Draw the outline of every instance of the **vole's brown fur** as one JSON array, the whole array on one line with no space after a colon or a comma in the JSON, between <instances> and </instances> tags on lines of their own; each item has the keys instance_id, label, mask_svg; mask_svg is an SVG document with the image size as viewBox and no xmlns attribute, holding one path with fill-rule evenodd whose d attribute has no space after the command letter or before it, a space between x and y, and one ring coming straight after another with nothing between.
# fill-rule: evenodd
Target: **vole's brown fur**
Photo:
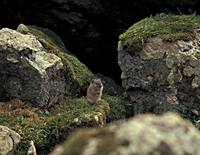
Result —
<instances>
[{"instance_id":1,"label":"vole's brown fur","mask_svg":"<svg viewBox=\"0 0 200 155\"><path fill-rule=\"evenodd\" d=\"M103 89L103 85L101 79L95 79L93 80L92 80L87 90L87 99L89 103L93 104L97 104L101 99Z\"/></svg>"}]
</instances>

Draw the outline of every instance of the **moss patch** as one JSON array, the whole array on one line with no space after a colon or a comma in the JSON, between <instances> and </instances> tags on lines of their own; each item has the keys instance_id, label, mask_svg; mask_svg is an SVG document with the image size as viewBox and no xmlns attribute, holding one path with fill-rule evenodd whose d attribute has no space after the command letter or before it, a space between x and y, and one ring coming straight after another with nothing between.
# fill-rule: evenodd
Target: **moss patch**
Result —
<instances>
[{"instance_id":1,"label":"moss patch","mask_svg":"<svg viewBox=\"0 0 200 155\"><path fill-rule=\"evenodd\" d=\"M108 123L109 122L116 121L121 119L125 119L126 116L125 101L122 97L118 96L112 96L106 95L102 97L109 103L110 109L110 113L107 118Z\"/></svg>"},{"instance_id":2,"label":"moss patch","mask_svg":"<svg viewBox=\"0 0 200 155\"><path fill-rule=\"evenodd\" d=\"M86 147L91 140L92 139L98 138L98 143L99 143L97 147L99 151L98 152L99 155L105 155L109 154L109 151L112 150L117 147L117 145L113 145L113 138L114 132L113 132L108 129L104 128L100 128L100 129L81 130L71 137L69 142L64 144L62 147L64 150L58 155L78 155L82 153L83 153L84 148ZM55 155L58 153L54 153L51 155ZM101 142L102 140L102 144Z\"/></svg>"},{"instance_id":3,"label":"moss patch","mask_svg":"<svg viewBox=\"0 0 200 155\"><path fill-rule=\"evenodd\" d=\"M47 135L48 135L47 131L48 132L46 124L44 121L45 117L39 110L32 107L30 106L32 105L26 104L24 103L19 100L13 100L13 101L6 103L0 103L0 124L8 127L12 129L21 135L22 139L17 150L16 154L23 155L27 153L28 152L26 152L29 146L29 141L33 139L36 144L36 146L44 147L48 142Z\"/></svg>"},{"instance_id":4,"label":"moss patch","mask_svg":"<svg viewBox=\"0 0 200 155\"><path fill-rule=\"evenodd\" d=\"M21 135L22 139L17 150L16 155L25 155L29 146L29 141L33 140L36 146L38 154L48 154L53 147L57 144L65 140L71 132L78 128L96 127L103 126L106 120L106 116L109 112L110 109L108 103L103 100L97 105L89 105L85 97L81 97L83 98L68 99L64 102L49 109L48 114L45 114L39 110L28 105L18 100L15 100L11 102L5 103L0 103L0 124L8 127L12 129Z\"/></svg>"},{"instance_id":5,"label":"moss patch","mask_svg":"<svg viewBox=\"0 0 200 155\"><path fill-rule=\"evenodd\" d=\"M62 59L62 63L63 62L66 74L66 79L70 88L70 90L69 91L73 93L71 94L75 94L80 92L80 89L86 89L86 86L93 77L94 79L94 76L90 70L74 56L68 52L63 43L57 35L53 32L47 29L35 26L28 26L29 29L32 34L36 36L39 41L40 41L47 51L53 53Z\"/></svg>"},{"instance_id":6,"label":"moss patch","mask_svg":"<svg viewBox=\"0 0 200 155\"><path fill-rule=\"evenodd\" d=\"M180 16L176 15L171 15L161 14L153 17L149 17L142 20L136 23L132 26L124 33L120 36L120 40L122 40L124 46L126 47L133 48L133 51L140 51L142 48L143 43L145 42L147 38L151 37L158 36L164 40L164 41L168 41L173 42L173 41L182 40L186 41L191 40L195 38L195 35L194 28L200 26L200 16L188 15L184 15Z\"/></svg>"}]
</instances>

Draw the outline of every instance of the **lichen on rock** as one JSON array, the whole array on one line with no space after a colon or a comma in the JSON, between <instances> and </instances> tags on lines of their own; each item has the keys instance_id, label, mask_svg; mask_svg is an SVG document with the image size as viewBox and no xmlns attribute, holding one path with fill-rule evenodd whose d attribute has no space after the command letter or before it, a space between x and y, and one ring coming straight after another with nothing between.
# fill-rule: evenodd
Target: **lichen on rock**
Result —
<instances>
[{"instance_id":1,"label":"lichen on rock","mask_svg":"<svg viewBox=\"0 0 200 155\"><path fill-rule=\"evenodd\" d=\"M10 155L14 155L16 150L17 145L20 141L21 138L19 134L5 126L0 125L0 153L1 155L5 155L9 154Z\"/></svg>"},{"instance_id":2,"label":"lichen on rock","mask_svg":"<svg viewBox=\"0 0 200 155\"><path fill-rule=\"evenodd\" d=\"M6 100L14 98L19 98L30 102L36 106L43 106L53 104L63 98L65 91L65 87L66 83L64 78L63 69L63 64L60 58L53 54L47 53L45 49L35 36L27 34L28 35L24 35L16 31L6 28L0 29L0 56L1 60L0 67L0 81L2 88L0 91L0 100ZM54 76L55 74L60 76Z\"/></svg>"},{"instance_id":3,"label":"lichen on rock","mask_svg":"<svg viewBox=\"0 0 200 155\"><path fill-rule=\"evenodd\" d=\"M50 155L85 155L87 152L87 155L98 154L111 155L109 154L128 155L134 154L139 155L162 154L175 155L173 154L179 155L188 154L195 155L200 153L199 145L200 143L200 137L199 132L194 126L177 115L172 113L168 113L162 116L149 115L141 115L129 120L126 122L121 122L110 125L104 128L94 129L81 130L73 134L64 144L57 147Z\"/></svg>"}]
</instances>

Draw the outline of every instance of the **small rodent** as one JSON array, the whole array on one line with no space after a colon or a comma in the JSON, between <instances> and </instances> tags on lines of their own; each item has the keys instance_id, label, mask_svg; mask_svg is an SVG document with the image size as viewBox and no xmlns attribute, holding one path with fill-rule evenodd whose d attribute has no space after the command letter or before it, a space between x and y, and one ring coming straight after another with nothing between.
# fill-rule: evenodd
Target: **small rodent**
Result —
<instances>
[{"instance_id":1,"label":"small rodent","mask_svg":"<svg viewBox=\"0 0 200 155\"><path fill-rule=\"evenodd\" d=\"M101 79L93 79L90 84L87 90L87 99L89 103L93 104L97 104L101 99L103 89L103 85Z\"/></svg>"},{"instance_id":2,"label":"small rodent","mask_svg":"<svg viewBox=\"0 0 200 155\"><path fill-rule=\"evenodd\" d=\"M34 147L34 143L31 139L30 144L30 146L28 150L27 155L37 155L35 145Z\"/></svg>"}]
</instances>

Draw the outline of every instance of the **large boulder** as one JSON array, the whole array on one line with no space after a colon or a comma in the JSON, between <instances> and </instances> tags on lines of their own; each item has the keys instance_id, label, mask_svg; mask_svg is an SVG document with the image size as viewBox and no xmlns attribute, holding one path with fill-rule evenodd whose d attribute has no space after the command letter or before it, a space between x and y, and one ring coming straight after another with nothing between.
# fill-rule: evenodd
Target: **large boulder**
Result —
<instances>
[{"instance_id":1,"label":"large boulder","mask_svg":"<svg viewBox=\"0 0 200 155\"><path fill-rule=\"evenodd\" d=\"M19 142L20 142L20 138L21 138L19 134L5 126L1 126L0 124L0 154L3 155L14 155L15 153L16 147Z\"/></svg>"},{"instance_id":2,"label":"large boulder","mask_svg":"<svg viewBox=\"0 0 200 155\"><path fill-rule=\"evenodd\" d=\"M28 26L23 24L20 24L17 29L17 31L22 32L20 33L26 34L26 33L34 35L38 40L45 48L47 51L61 58L63 64L64 72L65 79L67 84L65 90L66 88L66 94L72 96L77 95L82 96L80 95L85 95L85 92L92 78L94 78L94 77L93 73L89 70L87 66L82 63L78 58L70 53L66 48L59 36L49 29L31 25Z\"/></svg>"},{"instance_id":3,"label":"large boulder","mask_svg":"<svg viewBox=\"0 0 200 155\"><path fill-rule=\"evenodd\" d=\"M35 36L31 35L24 35L16 31L6 28L0 29L0 60L1 58L0 67L0 84L1 82L0 99L5 100L14 98L18 98L29 101L34 104L38 106L50 105L62 99L65 93L65 88L66 84L63 71L63 64L60 57L48 52L36 38Z\"/></svg>"},{"instance_id":4,"label":"large boulder","mask_svg":"<svg viewBox=\"0 0 200 155\"><path fill-rule=\"evenodd\" d=\"M200 154L200 148L199 150L200 140L200 133L194 126L177 115L172 113L168 113L162 116L150 115L152 114L138 116L126 122L119 122L115 124L110 125L106 128L94 129L81 130L73 134L70 139L67 140L65 144L59 146L53 151L51 155L95 155L100 154L109 155L113 154L122 155L150 155L154 154L169 155L188 155L186 154L195 155Z\"/></svg>"},{"instance_id":5,"label":"large boulder","mask_svg":"<svg viewBox=\"0 0 200 155\"><path fill-rule=\"evenodd\" d=\"M123 86L126 90L126 96L129 100L130 106L129 108L132 109L132 114L147 112L160 113L168 111L178 111L182 113L189 112L195 112L197 115L200 110L200 99L199 95L200 89L200 60L199 62L200 46L199 42L200 36L199 30L200 22L200 16L176 16L160 14L154 17L146 18L135 24L131 27L123 34L120 37L118 48L118 62L122 71L121 77Z\"/></svg>"}]
</instances>

